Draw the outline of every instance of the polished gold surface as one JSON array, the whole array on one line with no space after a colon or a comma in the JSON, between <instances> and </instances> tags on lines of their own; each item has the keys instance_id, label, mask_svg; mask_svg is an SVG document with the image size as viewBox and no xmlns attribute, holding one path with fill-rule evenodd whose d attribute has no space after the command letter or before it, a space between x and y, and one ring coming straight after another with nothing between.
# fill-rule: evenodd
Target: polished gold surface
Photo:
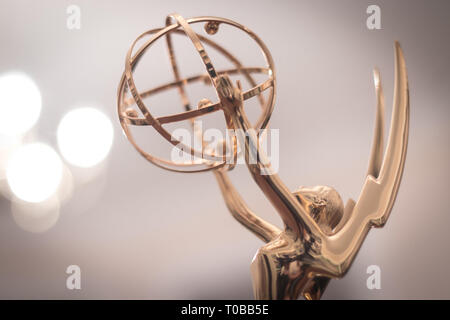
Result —
<instances>
[{"instance_id":1,"label":"polished gold surface","mask_svg":"<svg viewBox=\"0 0 450 320\"><path fill-rule=\"evenodd\" d=\"M266 128L273 108L276 84L274 65L269 51L260 39L249 29L228 19L212 17L201 17L186 20L174 13L167 18L165 28L151 30L139 36L128 52L125 63L125 70L118 89L118 111L120 122L129 140L144 157L158 166L172 171L193 172L213 170L227 206L234 217L243 225L266 243L256 254L251 266L255 299L296 299L302 296L307 299L320 299L330 279L342 277L348 270L371 227L382 227L387 221L398 191L405 161L409 124L409 98L406 68L400 45L396 42L394 47L395 59L395 85L391 126L386 149L384 153L383 131L384 127L384 99L378 70L374 70L374 76L377 104L375 131L366 179L357 202L350 200L344 205L340 196L333 188L325 186L303 187L294 192L290 191L272 168L263 150L258 145L258 130ZM243 151L248 168L256 183L275 208L285 225L283 230L266 222L249 209L242 197L231 183L227 173L234 166L227 163L224 155L220 156L211 151L195 150L183 145L163 128L163 124L185 120L192 120L205 114L222 110L227 128L237 129L237 140ZM174 82L141 93L137 91L133 78L133 72L143 54L154 42L165 35L174 77ZM213 41L194 32L190 24L204 23L205 33L217 37L220 33L220 24L227 24L245 32L260 46L267 65L263 67L245 67L226 50ZM152 156L139 147L130 132L129 126L152 126L173 145L201 158L201 163L177 163ZM175 57L171 33L185 35L190 39L205 65L206 73L181 80ZM185 112L154 119L143 101L144 97L172 88L178 89ZM218 101L214 102L204 99L195 104L198 108L193 108L186 93L185 86L196 81L202 81L215 87ZM202 43L212 46L233 63L234 69L216 71ZM256 124L252 126L244 110L245 101L257 95L261 106L261 114ZM251 90L243 91L239 82L234 85L228 76L234 74L241 74L252 84ZM256 73L266 74L269 79L257 85L252 76ZM133 55L135 44L146 36L152 36ZM233 157L237 156L237 141L232 140ZM259 93L270 90L267 102ZM130 108L136 104L142 115ZM255 163L249 159L259 159ZM131 97L126 97L129 90Z\"/></svg>"}]
</instances>

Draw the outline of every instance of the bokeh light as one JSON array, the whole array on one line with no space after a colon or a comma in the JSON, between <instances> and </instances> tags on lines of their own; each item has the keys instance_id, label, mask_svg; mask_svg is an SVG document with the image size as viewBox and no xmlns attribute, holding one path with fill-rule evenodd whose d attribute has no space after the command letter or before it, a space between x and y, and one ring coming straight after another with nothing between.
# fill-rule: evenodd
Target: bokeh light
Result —
<instances>
[{"instance_id":1,"label":"bokeh light","mask_svg":"<svg viewBox=\"0 0 450 320\"><path fill-rule=\"evenodd\" d=\"M23 73L17 72L12 72L0 76L0 134L11 136L22 134L29 130L38 120L41 110L42 103L41 94L38 87L30 77Z\"/></svg>"},{"instance_id":2,"label":"bokeh light","mask_svg":"<svg viewBox=\"0 0 450 320\"><path fill-rule=\"evenodd\" d=\"M85 168L94 166L101 162L109 153L113 140L113 129L111 121L107 116L97 109L89 107L84 107L75 109L66 114L61 121L58 127L57 133L58 145L61 153L66 160L72 165Z\"/></svg>"},{"instance_id":3,"label":"bokeh light","mask_svg":"<svg viewBox=\"0 0 450 320\"><path fill-rule=\"evenodd\" d=\"M9 159L11 155L23 142L22 136L9 136L1 135L0 133L0 180L6 179L6 167Z\"/></svg>"},{"instance_id":4,"label":"bokeh light","mask_svg":"<svg viewBox=\"0 0 450 320\"><path fill-rule=\"evenodd\" d=\"M62 176L63 168L62 161L56 152L48 145L41 143L32 143L18 148L11 156L8 162L6 170L6 175L8 184L11 190L16 197L25 201L32 202L40 202L46 200L56 192L60 184Z\"/></svg>"},{"instance_id":5,"label":"bokeh light","mask_svg":"<svg viewBox=\"0 0 450 320\"><path fill-rule=\"evenodd\" d=\"M60 217L60 204L58 199L55 195L41 202L35 203L20 201L11 201L11 210L13 218L17 225L22 229L29 232L38 233L42 233L48 230L54 226Z\"/></svg>"}]
</instances>

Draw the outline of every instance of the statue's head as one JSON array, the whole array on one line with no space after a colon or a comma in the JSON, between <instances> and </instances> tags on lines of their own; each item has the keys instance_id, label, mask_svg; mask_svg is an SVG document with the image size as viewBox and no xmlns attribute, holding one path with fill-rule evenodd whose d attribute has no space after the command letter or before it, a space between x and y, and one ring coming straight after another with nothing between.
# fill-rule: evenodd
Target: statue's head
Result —
<instances>
[{"instance_id":1,"label":"statue's head","mask_svg":"<svg viewBox=\"0 0 450 320\"><path fill-rule=\"evenodd\" d=\"M317 223L322 230L323 231L328 234L337 226L343 215L344 209L343 201L337 191L331 187L327 186L303 187L302 185L294 194L304 209Z\"/></svg>"}]
</instances>

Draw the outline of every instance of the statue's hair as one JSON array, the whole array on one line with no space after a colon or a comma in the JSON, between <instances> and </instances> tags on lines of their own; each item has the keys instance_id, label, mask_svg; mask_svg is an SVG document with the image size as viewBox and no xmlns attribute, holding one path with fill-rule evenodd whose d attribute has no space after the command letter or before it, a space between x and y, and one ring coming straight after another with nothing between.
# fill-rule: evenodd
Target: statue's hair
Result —
<instances>
[{"instance_id":1,"label":"statue's hair","mask_svg":"<svg viewBox=\"0 0 450 320\"><path fill-rule=\"evenodd\" d=\"M343 202L338 192L334 188L327 186L316 186L314 187L300 187L294 194L300 203L305 207L307 211L314 219L325 233L330 233L337 226L343 215L344 211L344 207Z\"/></svg>"}]
</instances>

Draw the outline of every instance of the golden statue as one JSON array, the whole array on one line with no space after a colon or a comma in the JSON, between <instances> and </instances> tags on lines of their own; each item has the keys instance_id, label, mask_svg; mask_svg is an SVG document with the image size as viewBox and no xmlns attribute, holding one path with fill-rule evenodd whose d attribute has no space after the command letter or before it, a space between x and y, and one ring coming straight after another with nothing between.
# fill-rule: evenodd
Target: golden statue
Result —
<instances>
[{"instance_id":1,"label":"golden statue","mask_svg":"<svg viewBox=\"0 0 450 320\"><path fill-rule=\"evenodd\" d=\"M276 83L275 70L270 52L258 36L244 26L227 19L215 17L198 17L185 20L177 13L167 17L165 27L148 31L139 36L128 51L125 62L125 71L121 79L118 91L118 113L122 127L129 140L146 159L164 169L180 172L196 172L212 170L216 177L227 206L234 217L243 225L266 243L256 254L251 266L255 299L297 299L302 296L307 299L320 299L330 279L342 277L349 268L371 227L382 227L387 221L398 191L404 166L407 146L409 123L409 97L406 68L399 42L395 42L395 85L391 127L386 149L383 157L384 99L378 70L374 70L374 76L377 104L374 139L366 178L359 198L356 202L350 199L344 206L340 196L333 188L325 186L302 188L295 192L291 192L271 167L266 155L258 143L259 132L267 127L274 103ZM176 139L164 128L164 124L194 119L219 110L224 114L226 127L238 133L232 140L232 157L236 160L238 143L243 150L247 166L256 183L275 208L284 223L283 230L263 220L252 212L229 180L227 172L235 166L224 153L220 155L210 150L195 150ZM165 37L174 76L174 82L138 93L133 78L133 72L144 53L161 37ZM237 58L210 38L216 36L222 24L237 28L248 34L261 49L267 65L263 67L244 67ZM129 126L151 126L174 146L202 160L182 163L156 157L148 153L138 146L130 131ZM207 71L203 74L183 79L180 76L172 43L172 34L186 36L191 40ZM152 116L142 99L168 89L178 89L185 112L156 118ZM199 80L214 87L217 94L217 103L203 98L193 109L184 87ZM256 96L263 110L255 126L251 125L244 110L245 101ZM205 49L205 45L212 48L232 62L234 68L226 70L216 70ZM239 81L234 85L228 76L238 74L243 76L252 88L244 92ZM208 36L203 36L195 32L190 25L202 23ZM262 83L256 84L253 74L264 74L268 79ZM150 38L134 53L135 44L146 37ZM264 98L261 93L268 90L268 99Z\"/></svg>"}]
</instances>

